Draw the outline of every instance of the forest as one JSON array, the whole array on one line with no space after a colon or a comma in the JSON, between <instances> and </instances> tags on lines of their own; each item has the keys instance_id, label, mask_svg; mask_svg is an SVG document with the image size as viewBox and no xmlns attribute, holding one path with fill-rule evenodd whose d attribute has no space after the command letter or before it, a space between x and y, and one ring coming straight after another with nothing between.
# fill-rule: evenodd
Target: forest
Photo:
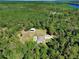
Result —
<instances>
[{"instance_id":1,"label":"forest","mask_svg":"<svg viewBox=\"0 0 79 59\"><path fill-rule=\"evenodd\" d=\"M47 3L39 2L41 3L35 2L26 2L20 3L22 2L17 3L13 3L9 2L11 3L0 3L0 59L79 59L79 9L68 5L68 3ZM25 30L29 30L30 28L45 29L49 32L47 33L50 34L57 36L56 38L52 39L51 38L49 42L37 44L37 43L33 41L25 42L25 44L23 44L20 42L18 36L17 38L17 34L20 30L24 29L22 28L25 28Z\"/></svg>"}]
</instances>

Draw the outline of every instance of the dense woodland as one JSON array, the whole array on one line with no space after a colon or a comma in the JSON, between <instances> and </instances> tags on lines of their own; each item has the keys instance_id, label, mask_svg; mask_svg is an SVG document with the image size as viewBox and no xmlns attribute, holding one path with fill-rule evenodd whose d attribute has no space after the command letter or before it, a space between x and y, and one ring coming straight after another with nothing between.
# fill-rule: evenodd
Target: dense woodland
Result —
<instances>
[{"instance_id":1,"label":"dense woodland","mask_svg":"<svg viewBox=\"0 0 79 59\"><path fill-rule=\"evenodd\" d=\"M32 2L34 3L0 3L0 59L79 59L79 10L78 8L74 8L70 6L66 3L36 3ZM23 44L20 42L18 37L17 36L18 31L22 30L24 28L27 30L31 28L34 28L32 27L39 29L39 28L44 29L46 29L48 34L52 34L57 36L56 38L52 39L48 42L45 43L47 44L42 43L38 44L35 42L31 41L27 42L24 44Z\"/></svg>"}]
</instances>

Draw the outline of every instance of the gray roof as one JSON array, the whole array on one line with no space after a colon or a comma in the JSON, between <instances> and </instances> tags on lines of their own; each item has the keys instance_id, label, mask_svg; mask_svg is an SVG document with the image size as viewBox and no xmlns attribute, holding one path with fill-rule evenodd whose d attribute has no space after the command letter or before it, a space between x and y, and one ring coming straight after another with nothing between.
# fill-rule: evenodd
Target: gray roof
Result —
<instances>
[{"instance_id":1,"label":"gray roof","mask_svg":"<svg viewBox=\"0 0 79 59\"><path fill-rule=\"evenodd\" d=\"M37 38L37 43L41 43L45 41L45 37L44 36L40 36L38 37Z\"/></svg>"}]
</instances>

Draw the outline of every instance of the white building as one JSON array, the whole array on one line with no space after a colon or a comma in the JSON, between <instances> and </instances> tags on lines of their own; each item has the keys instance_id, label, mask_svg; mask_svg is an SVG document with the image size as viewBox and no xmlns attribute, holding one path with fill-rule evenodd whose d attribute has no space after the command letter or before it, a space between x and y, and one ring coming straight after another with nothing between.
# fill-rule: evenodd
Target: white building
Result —
<instances>
[{"instance_id":1,"label":"white building","mask_svg":"<svg viewBox=\"0 0 79 59\"><path fill-rule=\"evenodd\" d=\"M29 30L35 32L37 30L34 28L32 28Z\"/></svg>"},{"instance_id":2,"label":"white building","mask_svg":"<svg viewBox=\"0 0 79 59\"><path fill-rule=\"evenodd\" d=\"M33 41L36 41L38 43L42 43L46 41L44 40L48 40L53 38L53 36L49 35L45 35L43 36L35 36L33 37Z\"/></svg>"},{"instance_id":3,"label":"white building","mask_svg":"<svg viewBox=\"0 0 79 59\"><path fill-rule=\"evenodd\" d=\"M49 39L54 38L50 35L45 35L45 39Z\"/></svg>"}]
</instances>

